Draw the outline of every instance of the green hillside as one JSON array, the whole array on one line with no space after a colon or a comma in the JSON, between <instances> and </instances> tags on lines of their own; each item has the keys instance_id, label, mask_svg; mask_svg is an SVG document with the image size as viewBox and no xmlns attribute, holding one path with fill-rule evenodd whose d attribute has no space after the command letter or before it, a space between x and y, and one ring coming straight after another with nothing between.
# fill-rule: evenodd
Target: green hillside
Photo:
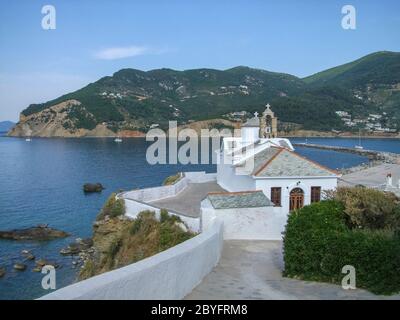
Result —
<instances>
[{"instance_id":1,"label":"green hillside","mask_svg":"<svg viewBox=\"0 0 400 320\"><path fill-rule=\"evenodd\" d=\"M95 122L122 122L137 121L145 123L162 123L169 120L186 121L190 119L198 120L218 117L225 113L240 110L247 110L260 109L266 102L283 95L291 96L300 93L304 87L304 83L298 78L287 74L275 73L244 67L239 67L223 71L208 69L201 69L181 71L162 69L145 72L139 70L129 69L120 70L110 77L105 77L77 91L45 103L31 105L21 113L26 116L33 114L65 100L74 99L80 101L85 109L95 116Z\"/></svg>"},{"instance_id":2,"label":"green hillside","mask_svg":"<svg viewBox=\"0 0 400 320\"><path fill-rule=\"evenodd\" d=\"M363 86L367 84L375 84L380 85L384 84L389 85L400 83L400 53L384 51L371 54L352 62L333 68L318 73L303 79L307 84L311 84L319 86L330 85L341 86L345 86L353 88Z\"/></svg>"},{"instance_id":3,"label":"green hillside","mask_svg":"<svg viewBox=\"0 0 400 320\"><path fill-rule=\"evenodd\" d=\"M266 103L270 102L281 121L301 124L304 129L323 130L348 130L335 111L346 111L354 117L367 117L369 113L384 114L384 123L400 129L400 53L388 52L377 52L347 64L321 72L303 79L287 74L272 72L240 66L226 70L198 69L179 71L168 69L158 69L145 72L133 69L123 69L110 76L105 77L81 89L42 104L32 104L21 113L26 116L31 115L64 101L72 99L78 100L82 105L70 108L68 116L76 128L93 129L97 124L105 122L111 130L132 129L145 130L153 123L159 123L162 127L167 125L168 120L177 120L179 124L192 120L202 120L216 118L233 111L262 111Z\"/></svg>"},{"instance_id":4,"label":"green hillside","mask_svg":"<svg viewBox=\"0 0 400 320\"><path fill-rule=\"evenodd\" d=\"M400 53L384 51L371 54L364 57L353 62L324 71L303 79L310 87L321 87L334 85L348 90L353 96L357 96L364 105L372 107L379 113L386 112L393 121L399 124L400 114Z\"/></svg>"}]
</instances>

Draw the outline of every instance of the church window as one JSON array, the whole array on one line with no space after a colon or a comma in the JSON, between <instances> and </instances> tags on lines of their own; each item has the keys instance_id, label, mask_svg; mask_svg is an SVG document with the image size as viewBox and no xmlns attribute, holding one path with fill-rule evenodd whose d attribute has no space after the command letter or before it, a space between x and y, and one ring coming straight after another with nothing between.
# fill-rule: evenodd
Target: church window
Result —
<instances>
[{"instance_id":1,"label":"church window","mask_svg":"<svg viewBox=\"0 0 400 320\"><path fill-rule=\"evenodd\" d=\"M321 187L311 187L311 203L318 202L321 200Z\"/></svg>"},{"instance_id":2,"label":"church window","mask_svg":"<svg viewBox=\"0 0 400 320\"><path fill-rule=\"evenodd\" d=\"M272 187L271 190L271 200L274 204L276 206L281 206L281 187Z\"/></svg>"}]
</instances>

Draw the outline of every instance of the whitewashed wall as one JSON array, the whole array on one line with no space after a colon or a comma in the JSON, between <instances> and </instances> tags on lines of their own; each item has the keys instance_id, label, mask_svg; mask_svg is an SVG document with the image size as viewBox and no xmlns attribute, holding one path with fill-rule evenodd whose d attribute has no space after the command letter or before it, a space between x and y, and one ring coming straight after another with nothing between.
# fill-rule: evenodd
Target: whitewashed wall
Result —
<instances>
[{"instance_id":1,"label":"whitewashed wall","mask_svg":"<svg viewBox=\"0 0 400 320\"><path fill-rule=\"evenodd\" d=\"M124 199L125 203L126 211L125 215L130 218L133 219L142 211L148 210L156 212L156 217L159 219L160 212L161 208L156 207L146 203L134 200ZM200 218L196 218L187 216L168 210L169 214L177 216L186 224L191 231L196 232L200 232Z\"/></svg>"},{"instance_id":2,"label":"whitewashed wall","mask_svg":"<svg viewBox=\"0 0 400 320\"><path fill-rule=\"evenodd\" d=\"M189 182L190 183L204 183L209 182L216 181L217 175L216 173L207 173L203 171L201 172L185 172L184 175Z\"/></svg>"},{"instance_id":3,"label":"whitewashed wall","mask_svg":"<svg viewBox=\"0 0 400 320\"><path fill-rule=\"evenodd\" d=\"M186 188L189 183L201 183L215 181L216 179L216 173L207 173L202 171L200 172L187 172L183 173L183 177L173 185L162 186L135 190L124 192L119 195L121 197L144 202L148 202L155 201L175 196Z\"/></svg>"},{"instance_id":4,"label":"whitewashed wall","mask_svg":"<svg viewBox=\"0 0 400 320\"><path fill-rule=\"evenodd\" d=\"M337 177L329 178L321 178L314 177L310 178L279 178L257 179L256 182L256 190L262 190L266 196L270 199L271 195L271 187L282 187L281 199L282 207L279 209L284 213L289 213L289 200L290 192L295 188L301 188L304 192L304 205L310 204L311 200L311 186L321 186L321 191L326 190L331 190L336 189L337 185Z\"/></svg>"},{"instance_id":5,"label":"whitewashed wall","mask_svg":"<svg viewBox=\"0 0 400 320\"><path fill-rule=\"evenodd\" d=\"M189 183L202 183L214 181L216 180L216 173L207 173L203 171L199 172L185 172L182 178L173 185L163 186L151 188L140 189L121 193L117 197L124 199L126 210L126 216L132 218L136 218L137 214L142 211L147 210L155 211L158 217L161 208L154 206L148 202L155 201L176 196L178 194L186 188ZM200 218L191 217L169 210L169 213L180 217L182 221L186 223L190 230L196 232L200 232Z\"/></svg>"},{"instance_id":6,"label":"whitewashed wall","mask_svg":"<svg viewBox=\"0 0 400 320\"><path fill-rule=\"evenodd\" d=\"M250 240L282 240L282 232L284 231L287 220L287 214L282 213L280 208L272 207L246 208L222 209L214 209L208 199L204 199L201 205L202 230L206 230L212 225L214 220L217 219L222 220L224 224L224 239L227 240L237 239Z\"/></svg>"},{"instance_id":7,"label":"whitewashed wall","mask_svg":"<svg viewBox=\"0 0 400 320\"><path fill-rule=\"evenodd\" d=\"M231 165L222 163L222 159L217 166L217 181L220 186L226 190L230 192L247 191L251 190L255 190L255 183L254 179L250 176L246 175L237 175L235 172L235 168Z\"/></svg>"},{"instance_id":8,"label":"whitewashed wall","mask_svg":"<svg viewBox=\"0 0 400 320\"><path fill-rule=\"evenodd\" d=\"M108 272L60 289L41 298L43 300L112 300L116 299L127 300L152 300L181 299L191 292L218 263L223 246L223 225L221 221L215 220L207 231L170 249L138 262L119 269Z\"/></svg>"},{"instance_id":9,"label":"whitewashed wall","mask_svg":"<svg viewBox=\"0 0 400 320\"><path fill-rule=\"evenodd\" d=\"M241 130L241 137L243 141L243 142L247 143L248 142L253 143L259 139L260 134L259 129L261 128L257 127L242 127Z\"/></svg>"},{"instance_id":10,"label":"whitewashed wall","mask_svg":"<svg viewBox=\"0 0 400 320\"><path fill-rule=\"evenodd\" d=\"M156 201L162 199L172 197L176 195L187 187L189 180L183 176L179 181L172 185L149 188L134 190L122 193L120 196L126 199L126 198L139 201L146 202Z\"/></svg>"}]
</instances>

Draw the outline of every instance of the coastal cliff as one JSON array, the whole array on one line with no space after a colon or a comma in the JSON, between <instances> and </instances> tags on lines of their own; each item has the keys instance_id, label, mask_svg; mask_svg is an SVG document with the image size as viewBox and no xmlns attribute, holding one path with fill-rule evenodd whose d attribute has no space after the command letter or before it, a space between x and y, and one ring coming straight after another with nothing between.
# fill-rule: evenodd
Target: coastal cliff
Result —
<instances>
[{"instance_id":1,"label":"coastal cliff","mask_svg":"<svg viewBox=\"0 0 400 320\"><path fill-rule=\"evenodd\" d=\"M189 231L179 218L168 214L167 210L162 210L159 220L157 219L155 213L151 211L143 211L133 220L127 218L124 214L125 210L123 200L115 198L115 194L112 194L99 214L93 226L93 246L90 250L90 253L82 253L84 264L79 276L80 280L86 279L99 274L125 266L156 254L193 237L195 234Z\"/></svg>"},{"instance_id":2,"label":"coastal cliff","mask_svg":"<svg viewBox=\"0 0 400 320\"><path fill-rule=\"evenodd\" d=\"M84 108L78 100L68 100L27 116L20 114L20 121L8 132L8 136L21 137L28 137L32 136L37 137L73 137L96 136L114 136L117 135L103 124L98 124L93 128L89 129L79 128L79 122L78 115L83 118L89 120L93 118L93 115Z\"/></svg>"}]
</instances>

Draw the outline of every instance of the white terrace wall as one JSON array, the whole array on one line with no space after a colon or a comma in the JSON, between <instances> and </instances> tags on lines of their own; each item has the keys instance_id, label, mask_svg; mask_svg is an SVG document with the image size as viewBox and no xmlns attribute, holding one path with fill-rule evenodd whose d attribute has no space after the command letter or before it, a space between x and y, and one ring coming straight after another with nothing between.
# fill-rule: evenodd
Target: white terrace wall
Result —
<instances>
[{"instance_id":1,"label":"white terrace wall","mask_svg":"<svg viewBox=\"0 0 400 320\"><path fill-rule=\"evenodd\" d=\"M145 202L157 201L162 199L176 196L179 193L186 188L189 183L201 183L208 182L216 180L216 173L194 172L185 172L182 177L179 181L172 185L149 188L134 190L122 193L122 197L134 200Z\"/></svg>"},{"instance_id":2,"label":"white terrace wall","mask_svg":"<svg viewBox=\"0 0 400 320\"><path fill-rule=\"evenodd\" d=\"M108 272L60 289L41 298L45 300L75 300L84 299L109 300L118 299L127 300L158 299L162 300L173 299L181 299L191 292L217 264L220 258L223 245L223 223L215 219L207 231L170 249L138 262L119 269Z\"/></svg>"},{"instance_id":3,"label":"white terrace wall","mask_svg":"<svg viewBox=\"0 0 400 320\"><path fill-rule=\"evenodd\" d=\"M201 215L202 231L207 230L209 226L211 226L216 218L223 221L224 225L224 239L227 240L233 239L254 240L282 240L282 232L284 231L287 220L287 214L283 213L279 208L271 206L267 207L249 208L215 209L211 206L210 200L206 199L202 201L201 208Z\"/></svg>"},{"instance_id":4,"label":"white terrace wall","mask_svg":"<svg viewBox=\"0 0 400 320\"><path fill-rule=\"evenodd\" d=\"M172 185L149 188L130 191L119 194L118 197L125 199L126 215L131 218L135 218L139 212L146 210L156 211L157 216L161 209L149 203L150 202L155 201L175 196L186 188L189 183L202 183L216 180L216 173L207 173L203 172L185 172L179 181ZM200 232L200 218L195 218L187 216L181 213L174 212L169 209L169 213L180 217L193 232Z\"/></svg>"},{"instance_id":5,"label":"white terrace wall","mask_svg":"<svg viewBox=\"0 0 400 320\"><path fill-rule=\"evenodd\" d=\"M142 202L125 198L126 216L133 219L135 218L139 212L147 210L154 211L156 214L157 219L159 219L160 212L161 208L153 206L149 204ZM200 217L196 218L183 215L170 210L168 210L169 214L179 216L182 221L186 224L191 231L196 232L200 232Z\"/></svg>"}]
</instances>

